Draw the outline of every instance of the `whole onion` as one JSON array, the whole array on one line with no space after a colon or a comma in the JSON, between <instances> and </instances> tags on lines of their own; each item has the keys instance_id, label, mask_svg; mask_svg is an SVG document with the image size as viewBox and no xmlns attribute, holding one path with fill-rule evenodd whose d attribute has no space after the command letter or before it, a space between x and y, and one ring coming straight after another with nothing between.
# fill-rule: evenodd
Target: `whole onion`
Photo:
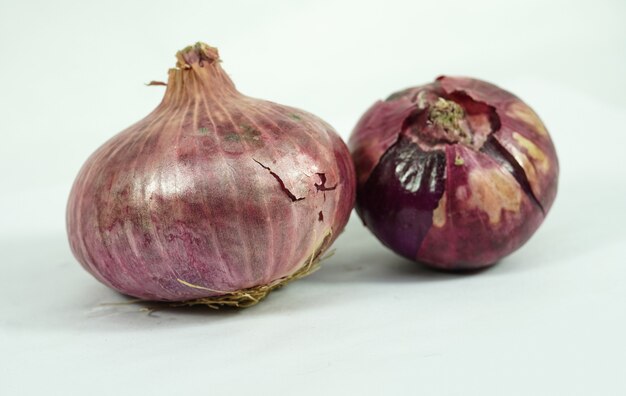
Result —
<instances>
[{"instance_id":1,"label":"whole onion","mask_svg":"<svg viewBox=\"0 0 626 396\"><path fill-rule=\"evenodd\" d=\"M248 306L257 302L273 289L314 269L322 254L344 228L354 203L355 177L348 149L330 125L302 110L248 97L239 93L220 65L217 49L199 43L178 52L176 68L170 69L166 92L161 104L146 117L106 142L84 164L73 185L67 208L67 230L72 251L83 267L104 284L122 293L142 299L220 305Z\"/></svg>"},{"instance_id":2,"label":"whole onion","mask_svg":"<svg viewBox=\"0 0 626 396\"><path fill-rule=\"evenodd\" d=\"M546 128L533 110L514 95L492 84L474 79L443 76L432 83L394 93L386 100L375 103L363 116L355 127L349 142L357 172L357 211L366 226L387 246L402 256L443 269L472 269L488 266L522 246L541 224L555 199L559 169L555 149Z\"/></svg>"}]
</instances>

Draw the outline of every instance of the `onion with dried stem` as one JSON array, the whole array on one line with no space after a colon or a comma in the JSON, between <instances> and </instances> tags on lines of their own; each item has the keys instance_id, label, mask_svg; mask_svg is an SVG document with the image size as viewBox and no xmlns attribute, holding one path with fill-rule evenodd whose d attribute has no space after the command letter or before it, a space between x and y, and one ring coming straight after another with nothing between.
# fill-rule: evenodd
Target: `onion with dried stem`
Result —
<instances>
[{"instance_id":1,"label":"onion with dried stem","mask_svg":"<svg viewBox=\"0 0 626 396\"><path fill-rule=\"evenodd\" d=\"M443 76L432 83L397 92L384 101L378 101L363 116L355 128L349 142L357 172L358 185L356 209L366 226L387 246L399 254L438 268L451 270L474 269L488 266L522 246L542 223L556 196L559 167L555 148L545 126L533 110L514 95L492 84L475 79Z\"/></svg>"},{"instance_id":2,"label":"onion with dried stem","mask_svg":"<svg viewBox=\"0 0 626 396\"><path fill-rule=\"evenodd\" d=\"M177 67L170 70L164 100L151 114L106 142L84 164L72 188L67 209L67 228L71 249L80 263L101 282L122 293L147 300L170 301L195 304L247 306L256 303L276 287L305 275L314 269L321 256L343 229L353 206L355 191L354 171L348 149L330 125L305 111L245 96L239 93L220 65L217 49L200 43L177 52Z\"/></svg>"}]
</instances>

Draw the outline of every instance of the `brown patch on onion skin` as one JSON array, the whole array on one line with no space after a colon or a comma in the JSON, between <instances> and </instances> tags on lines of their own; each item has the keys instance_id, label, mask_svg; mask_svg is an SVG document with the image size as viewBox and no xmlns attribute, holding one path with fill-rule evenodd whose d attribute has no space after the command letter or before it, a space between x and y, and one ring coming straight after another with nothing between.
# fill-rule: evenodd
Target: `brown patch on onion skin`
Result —
<instances>
[{"instance_id":1,"label":"brown patch on onion skin","mask_svg":"<svg viewBox=\"0 0 626 396\"><path fill-rule=\"evenodd\" d=\"M537 172L533 164L529 159L527 155L521 151L519 147L515 146L509 146L508 150L515 159L519 165L523 168L528 181L536 197L537 196L541 196L541 186L538 182L538 177Z\"/></svg>"},{"instance_id":2,"label":"brown patch on onion skin","mask_svg":"<svg viewBox=\"0 0 626 396\"><path fill-rule=\"evenodd\" d=\"M436 209L434 210L433 215L433 226L440 228L444 226L446 222L447 213L446 209L446 203L447 197L445 193L444 193L440 200L438 205Z\"/></svg>"},{"instance_id":3,"label":"brown patch on onion skin","mask_svg":"<svg viewBox=\"0 0 626 396\"><path fill-rule=\"evenodd\" d=\"M533 187L529 181L525 169L520 164L516 158L511 154L511 150L507 150L497 139L492 136L487 141L481 150L481 152L487 155L496 162L497 162L502 169L506 171L515 178L524 193L528 195L541 209L545 214L545 212L541 203L537 198L537 196Z\"/></svg>"},{"instance_id":4,"label":"brown patch on onion skin","mask_svg":"<svg viewBox=\"0 0 626 396\"><path fill-rule=\"evenodd\" d=\"M467 202L469 208L481 210L488 215L489 222L492 226L496 226L500 223L503 211L518 212L521 204L522 191L513 177L508 173L503 172L500 168L494 168L492 169L477 169L470 171L468 179L469 190L471 194L470 198Z\"/></svg>"},{"instance_id":5,"label":"brown patch on onion skin","mask_svg":"<svg viewBox=\"0 0 626 396\"><path fill-rule=\"evenodd\" d=\"M545 126L538 116L529 106L524 103L520 101L515 101L510 104L506 110L506 115L512 118L520 120L526 123L538 133L545 137L549 136L547 130Z\"/></svg>"},{"instance_id":6,"label":"brown patch on onion skin","mask_svg":"<svg viewBox=\"0 0 626 396\"><path fill-rule=\"evenodd\" d=\"M513 137L518 143L526 152L536 166L537 170L544 174L549 171L550 165L548 160L545 154L541 149L530 140L525 138L521 135L513 131Z\"/></svg>"}]
</instances>

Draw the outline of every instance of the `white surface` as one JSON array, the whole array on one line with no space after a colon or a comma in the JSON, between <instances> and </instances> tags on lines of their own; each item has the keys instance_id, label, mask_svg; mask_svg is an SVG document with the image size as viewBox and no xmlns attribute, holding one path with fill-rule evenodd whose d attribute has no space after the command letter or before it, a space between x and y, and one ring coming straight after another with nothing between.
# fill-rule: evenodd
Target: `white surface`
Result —
<instances>
[{"instance_id":1,"label":"white surface","mask_svg":"<svg viewBox=\"0 0 626 396\"><path fill-rule=\"evenodd\" d=\"M12 2L2 0L0 7L0 133L0 395L248 394L601 395L626 395L626 286L626 259L626 176L624 171L626 83L626 3L620 1L566 2L525 1L504 6L495 1L443 2L385 1L364 6L361 2L205 2ZM488 79L520 95L539 112L551 131L560 156L562 172L557 202L543 226L527 245L492 269L468 277L432 272L388 253L354 218L335 246L337 252L317 273L274 293L259 306L239 312L216 312L206 309L169 309L149 315L134 305L102 305L124 299L93 280L71 256L64 233L64 207L70 185L83 160L106 139L148 113L161 100L162 88L142 86L144 82L163 78L176 50L199 39L219 47L227 70L244 93L307 109L327 119L345 138L360 115L373 101L403 87L428 81L441 73L470 75Z\"/></svg>"}]
</instances>

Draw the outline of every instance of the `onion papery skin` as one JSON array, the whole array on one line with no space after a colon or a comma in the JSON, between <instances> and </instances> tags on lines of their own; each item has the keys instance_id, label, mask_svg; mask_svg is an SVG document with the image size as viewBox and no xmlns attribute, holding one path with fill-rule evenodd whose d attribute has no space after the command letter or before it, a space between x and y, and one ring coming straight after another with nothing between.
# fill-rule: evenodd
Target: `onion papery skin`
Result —
<instances>
[{"instance_id":1,"label":"onion papery skin","mask_svg":"<svg viewBox=\"0 0 626 396\"><path fill-rule=\"evenodd\" d=\"M376 102L361 118L350 137L349 144L357 172L357 212L365 224L382 243L403 257L445 270L471 270L489 266L521 247L539 227L553 204L557 190L559 167L556 151L546 128L534 111L516 96L490 83L471 78L442 76L432 83L393 93L387 100Z\"/></svg>"},{"instance_id":2,"label":"onion papery skin","mask_svg":"<svg viewBox=\"0 0 626 396\"><path fill-rule=\"evenodd\" d=\"M321 256L343 229L348 220L355 198L355 174L348 149L332 127L306 111L241 95L221 67L217 50L200 42L177 53L177 68L170 69L166 92L160 105L145 118L113 137L88 158L75 180L67 205L67 228L71 250L83 267L104 284L124 294L147 300L184 302L205 298L244 294L252 288L267 288L288 279Z\"/></svg>"}]
</instances>

